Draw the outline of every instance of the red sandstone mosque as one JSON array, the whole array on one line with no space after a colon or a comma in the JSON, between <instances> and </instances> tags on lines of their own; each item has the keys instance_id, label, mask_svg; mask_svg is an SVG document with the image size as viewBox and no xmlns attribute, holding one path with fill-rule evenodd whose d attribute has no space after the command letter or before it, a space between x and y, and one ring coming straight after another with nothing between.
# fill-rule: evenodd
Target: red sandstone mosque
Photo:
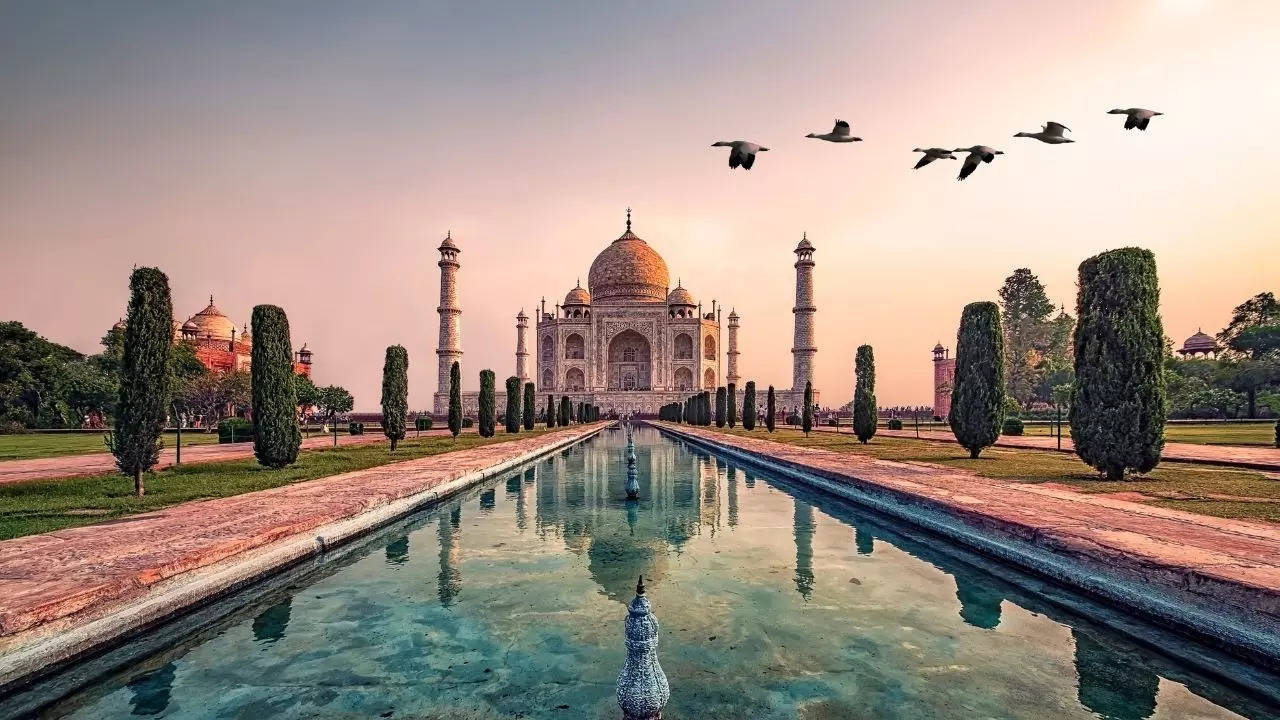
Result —
<instances>
[{"instance_id":1,"label":"red sandstone mosque","mask_svg":"<svg viewBox=\"0 0 1280 720\"><path fill-rule=\"evenodd\" d=\"M211 372L249 371L251 365L252 337L246 323L240 330L215 304L211 294L208 306L183 322L175 318L173 322L173 343L188 342L194 346L196 357ZM310 376L313 358L312 352L305 343L301 349L294 353L294 373ZM116 324L117 329L123 328L123 320Z\"/></svg>"}]
</instances>

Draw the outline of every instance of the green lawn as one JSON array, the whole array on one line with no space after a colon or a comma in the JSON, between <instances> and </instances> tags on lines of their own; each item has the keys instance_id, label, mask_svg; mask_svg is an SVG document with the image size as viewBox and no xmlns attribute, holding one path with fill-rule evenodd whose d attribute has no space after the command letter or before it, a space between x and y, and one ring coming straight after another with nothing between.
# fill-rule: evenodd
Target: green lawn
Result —
<instances>
[{"instance_id":1,"label":"green lawn","mask_svg":"<svg viewBox=\"0 0 1280 720\"><path fill-rule=\"evenodd\" d=\"M875 437L868 445L862 445L852 436L814 433L807 437L799 431L779 429L771 435L759 428L750 433L739 428L725 432L841 452L860 453L887 460L929 462L970 471L983 476L1019 482L1038 483L1050 482L1069 485L1087 493L1139 492L1154 498L1150 504L1221 517L1280 521L1280 479L1272 479L1262 473L1250 470L1171 462L1162 463L1150 473L1120 482L1108 482L1071 454L1012 448L987 448L977 460L968 459L967 451L954 444L885 436Z\"/></svg>"},{"instance_id":2,"label":"green lawn","mask_svg":"<svg viewBox=\"0 0 1280 720\"><path fill-rule=\"evenodd\" d=\"M493 438L484 439L473 433L461 435L455 440L447 436L408 437L392 455L385 443L302 451L295 465L276 470L261 467L252 459L174 466L145 476L146 495L139 499L132 494L132 480L117 474L41 480L0 485L0 540L99 522L195 500L225 497L376 466L545 433L545 428L510 436L500 430Z\"/></svg>"},{"instance_id":3,"label":"green lawn","mask_svg":"<svg viewBox=\"0 0 1280 720\"><path fill-rule=\"evenodd\" d=\"M107 451L104 441L105 431L89 433L32 433L12 435L0 435L0 461L74 455ZM201 431L183 431L182 442L184 447L188 445L217 443L217 433L208 433ZM164 437L165 447L175 446L176 434L166 433Z\"/></svg>"}]
</instances>

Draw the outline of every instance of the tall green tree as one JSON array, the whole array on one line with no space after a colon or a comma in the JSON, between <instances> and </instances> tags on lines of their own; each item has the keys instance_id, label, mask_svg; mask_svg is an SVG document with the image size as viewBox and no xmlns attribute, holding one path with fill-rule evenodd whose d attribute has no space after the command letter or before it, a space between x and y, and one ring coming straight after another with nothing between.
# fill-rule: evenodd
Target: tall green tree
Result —
<instances>
[{"instance_id":1,"label":"tall green tree","mask_svg":"<svg viewBox=\"0 0 1280 720\"><path fill-rule=\"evenodd\" d=\"M278 305L255 305L251 315L253 342L251 354L252 396L252 420L255 434L254 441L255 456L260 465L272 468L281 468L296 461L301 441L301 435L297 415L297 404L289 323L285 312Z\"/></svg>"},{"instance_id":2,"label":"tall green tree","mask_svg":"<svg viewBox=\"0 0 1280 720\"><path fill-rule=\"evenodd\" d=\"M727 387L727 421L730 428L735 428L737 421L736 392L736 383L729 383Z\"/></svg>"},{"instance_id":3,"label":"tall green tree","mask_svg":"<svg viewBox=\"0 0 1280 720\"><path fill-rule=\"evenodd\" d=\"M716 426L723 428L726 422L726 388L723 386L719 386L716 392L715 421Z\"/></svg>"},{"instance_id":4,"label":"tall green tree","mask_svg":"<svg viewBox=\"0 0 1280 720\"><path fill-rule=\"evenodd\" d=\"M1216 336L1220 345L1231 348L1239 335L1247 329L1259 326L1280 323L1280 303L1272 292L1261 292L1233 309L1232 318L1228 325Z\"/></svg>"},{"instance_id":5,"label":"tall green tree","mask_svg":"<svg viewBox=\"0 0 1280 720\"><path fill-rule=\"evenodd\" d=\"M993 444L999 436L1005 412L1004 339L999 308L992 302L974 302L964 308L957 337L956 367L948 422L959 443L969 451L971 458L978 458L982 449Z\"/></svg>"},{"instance_id":6,"label":"tall green tree","mask_svg":"<svg viewBox=\"0 0 1280 720\"><path fill-rule=\"evenodd\" d=\"M535 388L534 383L530 382L525 382L523 387L522 410L522 417L524 430L534 430L536 405Z\"/></svg>"},{"instance_id":7,"label":"tall green tree","mask_svg":"<svg viewBox=\"0 0 1280 720\"><path fill-rule=\"evenodd\" d=\"M807 435L811 431L813 424L813 407L814 409L812 382L806 380L806 383L803 397L804 407L802 415L802 430Z\"/></svg>"},{"instance_id":8,"label":"tall green tree","mask_svg":"<svg viewBox=\"0 0 1280 720\"><path fill-rule=\"evenodd\" d=\"M545 417L548 429L554 428L556 424L557 407L552 395L548 395L546 409Z\"/></svg>"},{"instance_id":9,"label":"tall green tree","mask_svg":"<svg viewBox=\"0 0 1280 720\"><path fill-rule=\"evenodd\" d=\"M406 432L408 380L408 352L402 345L388 346L385 352L381 404L383 416L382 423L383 432L390 442L390 450L394 452L399 441L404 439Z\"/></svg>"},{"instance_id":10,"label":"tall green tree","mask_svg":"<svg viewBox=\"0 0 1280 720\"><path fill-rule=\"evenodd\" d=\"M458 361L454 361L450 368L450 379L447 423L452 436L456 439L461 431L463 418L461 394L461 376L460 365Z\"/></svg>"},{"instance_id":11,"label":"tall green tree","mask_svg":"<svg viewBox=\"0 0 1280 720\"><path fill-rule=\"evenodd\" d=\"M855 365L856 381L853 402L853 429L861 443L866 443L876 434L878 419L878 410L875 392L875 372L873 350L870 345L861 345L856 352Z\"/></svg>"},{"instance_id":12,"label":"tall green tree","mask_svg":"<svg viewBox=\"0 0 1280 720\"><path fill-rule=\"evenodd\" d=\"M757 418L756 397L756 386L754 381L747 381L744 391L744 399L742 415L742 422L744 429L750 431L754 430Z\"/></svg>"},{"instance_id":13,"label":"tall green tree","mask_svg":"<svg viewBox=\"0 0 1280 720\"><path fill-rule=\"evenodd\" d=\"M1032 398L1035 382L1035 368L1041 355L1045 354L1052 339L1051 326L1048 319L1053 307L1038 277L1026 268L1018 268L1006 279L999 292L1004 334L1007 392L1025 407Z\"/></svg>"},{"instance_id":14,"label":"tall green tree","mask_svg":"<svg viewBox=\"0 0 1280 720\"><path fill-rule=\"evenodd\" d=\"M518 433L522 424L521 409L521 401L522 385L520 379L514 375L506 379L506 407L504 418L506 432L510 434Z\"/></svg>"},{"instance_id":15,"label":"tall green tree","mask_svg":"<svg viewBox=\"0 0 1280 720\"><path fill-rule=\"evenodd\" d=\"M766 403L766 415L765 422L766 428L770 433L774 432L776 425L776 400L774 387L770 385L767 390Z\"/></svg>"},{"instance_id":16,"label":"tall green tree","mask_svg":"<svg viewBox=\"0 0 1280 720\"><path fill-rule=\"evenodd\" d=\"M485 369L480 372L480 389L478 399L478 417L477 422L479 435L485 438L492 437L495 433L495 388L496 376L492 370Z\"/></svg>"},{"instance_id":17,"label":"tall green tree","mask_svg":"<svg viewBox=\"0 0 1280 720\"><path fill-rule=\"evenodd\" d=\"M1155 258L1149 250L1131 247L1105 252L1084 261L1079 267L1078 302L1079 321L1074 336L1076 378L1068 415L1076 454L1086 463L1104 473L1111 480L1121 480L1126 469L1145 473L1157 465L1161 457L1167 409L1164 373L1164 334L1159 312L1159 291Z\"/></svg>"},{"instance_id":18,"label":"tall green tree","mask_svg":"<svg viewBox=\"0 0 1280 720\"><path fill-rule=\"evenodd\" d=\"M559 411L558 424L562 426L568 426L571 421L570 414L571 414L569 398L565 395L561 397Z\"/></svg>"},{"instance_id":19,"label":"tall green tree","mask_svg":"<svg viewBox=\"0 0 1280 720\"><path fill-rule=\"evenodd\" d=\"M170 397L169 354L172 343L172 302L167 276L157 268L135 268L130 279L131 294L123 338L114 432L108 435L108 446L116 458L116 465L121 473L134 479L135 494L140 498L145 492L142 473L150 470L156 463L162 446L161 435L165 424Z\"/></svg>"}]
</instances>

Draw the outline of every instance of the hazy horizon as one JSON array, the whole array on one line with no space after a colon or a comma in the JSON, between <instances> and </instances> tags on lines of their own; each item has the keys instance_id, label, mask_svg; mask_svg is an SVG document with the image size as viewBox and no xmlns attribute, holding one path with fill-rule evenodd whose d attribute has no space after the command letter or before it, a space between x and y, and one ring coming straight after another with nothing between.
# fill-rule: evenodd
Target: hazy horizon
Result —
<instances>
[{"instance_id":1,"label":"hazy horizon","mask_svg":"<svg viewBox=\"0 0 1280 720\"><path fill-rule=\"evenodd\" d=\"M1267 73L1280 64L1280 3L1146 0L1061 5L1008 2L819 3L803 7L661 2L642 5L453 3L5 3L0 13L0 236L5 258L0 315L86 353L124 312L130 268L150 264L168 273L180 320L215 302L240 326L255 303L277 303L288 311L295 344L315 351L315 380L351 389L359 411L377 409L384 348L398 342L410 350L410 407L427 408L435 388L439 242L449 230L460 247L464 386L474 390L482 367L505 379L514 369L515 314L545 296L549 308L586 275L593 257L621 233L628 204L635 228L707 310L713 298L742 315L740 373L762 385L790 385L794 246L805 231L816 247L816 383L825 405L840 405L852 395L854 349L874 345L880 405L931 404L933 343L952 346L962 305L992 299L1013 269L1027 266L1074 315L1076 266L1101 250L1137 244L1156 253L1165 331L1177 344L1200 328L1214 334L1239 302L1280 283L1277 260L1280 87ZM959 162L941 161L914 172L915 147L980 144L1007 152L958 184ZM730 171L717 140L748 139L770 146L750 172ZM1051 119L1070 125L1077 143L1057 147L1011 136ZM1163 111L1146 133L1125 130L1110 108L1136 106ZM803 137L829 129L839 116L866 142L836 146Z\"/></svg>"}]
</instances>

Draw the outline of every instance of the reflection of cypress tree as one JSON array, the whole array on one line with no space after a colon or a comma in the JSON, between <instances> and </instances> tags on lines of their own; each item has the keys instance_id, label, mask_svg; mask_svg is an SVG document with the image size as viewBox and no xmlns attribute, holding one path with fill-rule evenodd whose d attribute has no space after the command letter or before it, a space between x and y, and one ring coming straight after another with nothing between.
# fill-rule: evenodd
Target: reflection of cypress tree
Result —
<instances>
[{"instance_id":1,"label":"reflection of cypress tree","mask_svg":"<svg viewBox=\"0 0 1280 720\"><path fill-rule=\"evenodd\" d=\"M291 615L291 596L268 608L255 617L252 623L252 630L255 640L269 644L280 640L285 634ZM404 538L406 551L407 553L407 538ZM390 545L387 553L390 555Z\"/></svg>"},{"instance_id":2,"label":"reflection of cypress tree","mask_svg":"<svg viewBox=\"0 0 1280 720\"><path fill-rule=\"evenodd\" d=\"M871 555L874 547L874 538L871 532L860 527L855 526L855 545L857 553L861 555Z\"/></svg>"},{"instance_id":3,"label":"reflection of cypress tree","mask_svg":"<svg viewBox=\"0 0 1280 720\"><path fill-rule=\"evenodd\" d=\"M459 504L453 507L450 514L450 523L453 528L456 529L460 528L461 516L461 505Z\"/></svg>"},{"instance_id":4,"label":"reflection of cypress tree","mask_svg":"<svg viewBox=\"0 0 1280 720\"><path fill-rule=\"evenodd\" d=\"M508 495L508 497L514 498L521 490L521 476L518 474L507 479L505 488Z\"/></svg>"},{"instance_id":5,"label":"reflection of cypress tree","mask_svg":"<svg viewBox=\"0 0 1280 720\"><path fill-rule=\"evenodd\" d=\"M993 629L998 626L1001 618L1001 605L1004 599L1003 595L999 590L986 585L983 578L976 578L960 570L954 575L957 587L956 596L960 603L960 616L967 624L984 629Z\"/></svg>"},{"instance_id":6,"label":"reflection of cypress tree","mask_svg":"<svg viewBox=\"0 0 1280 720\"><path fill-rule=\"evenodd\" d=\"M403 564L407 559L409 548L409 538L406 536L401 536L386 546L385 551L386 561L390 564Z\"/></svg>"},{"instance_id":7,"label":"reflection of cypress tree","mask_svg":"<svg viewBox=\"0 0 1280 720\"><path fill-rule=\"evenodd\" d=\"M794 504L793 529L796 552L795 586L797 590L807 601L810 597L814 583L814 575L812 565L812 541L815 527L814 512L812 506L797 499Z\"/></svg>"},{"instance_id":8,"label":"reflection of cypress tree","mask_svg":"<svg viewBox=\"0 0 1280 720\"><path fill-rule=\"evenodd\" d=\"M1077 629L1072 629L1075 646L1075 662L1078 679L1078 699L1082 705L1108 720L1142 720L1151 716L1155 710L1159 679L1135 657L1113 651Z\"/></svg>"},{"instance_id":9,"label":"reflection of cypress tree","mask_svg":"<svg viewBox=\"0 0 1280 720\"><path fill-rule=\"evenodd\" d=\"M490 488L481 494L479 500L480 509L484 511L492 511L496 505L496 488Z\"/></svg>"},{"instance_id":10,"label":"reflection of cypress tree","mask_svg":"<svg viewBox=\"0 0 1280 720\"><path fill-rule=\"evenodd\" d=\"M729 527L733 527L737 526L739 517L739 510L737 489L737 477L736 468L730 467L727 471L728 522Z\"/></svg>"},{"instance_id":11,"label":"reflection of cypress tree","mask_svg":"<svg viewBox=\"0 0 1280 720\"><path fill-rule=\"evenodd\" d=\"M461 587L461 574L457 564L457 528L460 523L460 507L455 507L450 520L446 521L445 516L441 513L438 524L439 558L440 569L438 575L438 594L441 604L446 607L451 606Z\"/></svg>"},{"instance_id":12,"label":"reflection of cypress tree","mask_svg":"<svg viewBox=\"0 0 1280 720\"><path fill-rule=\"evenodd\" d=\"M166 709L170 700L172 685L176 669L174 663L168 663L157 670L139 677L129 682L127 686L132 694L130 702L132 709L131 714L140 716L157 715Z\"/></svg>"}]
</instances>

